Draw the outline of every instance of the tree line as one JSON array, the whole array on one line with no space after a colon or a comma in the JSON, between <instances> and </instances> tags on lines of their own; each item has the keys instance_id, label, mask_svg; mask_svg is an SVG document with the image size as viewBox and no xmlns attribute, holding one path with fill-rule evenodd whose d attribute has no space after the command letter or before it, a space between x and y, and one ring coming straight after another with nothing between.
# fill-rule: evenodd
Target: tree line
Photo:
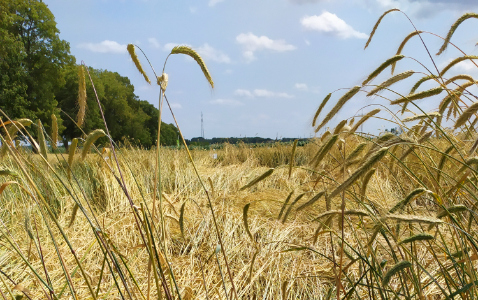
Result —
<instances>
[{"instance_id":1,"label":"tree line","mask_svg":"<svg viewBox=\"0 0 478 300\"><path fill-rule=\"evenodd\" d=\"M79 88L79 67L74 56L70 52L69 42L60 39L54 16L45 4L38 0L1 0L0 5L0 108L5 115L0 115L4 120L7 116L12 119L25 118L41 121L48 133L53 115L58 119L59 133L66 147L72 138L82 136L82 131L86 133L98 128L105 129L91 81L86 77L86 114L80 128L77 123ZM112 139L118 142L126 140L130 143L148 148L156 144L158 132L159 111L149 102L138 98L129 79L115 72L88 67L88 71L95 86ZM161 123L161 145L175 145L179 134L178 129L172 124Z\"/></svg>"}]
</instances>

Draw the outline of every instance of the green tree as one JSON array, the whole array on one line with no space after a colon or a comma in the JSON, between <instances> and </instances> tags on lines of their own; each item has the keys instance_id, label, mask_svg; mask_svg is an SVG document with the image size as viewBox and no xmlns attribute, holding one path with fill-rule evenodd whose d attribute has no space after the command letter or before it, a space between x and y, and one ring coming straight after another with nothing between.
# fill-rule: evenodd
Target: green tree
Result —
<instances>
[{"instance_id":1,"label":"green tree","mask_svg":"<svg viewBox=\"0 0 478 300\"><path fill-rule=\"evenodd\" d=\"M39 118L47 128L50 123L51 114L55 113L61 122L55 94L64 83L64 66L74 64L74 57L69 54L69 44L65 41L60 39L54 16L45 4L36 0L1 0L0 5L0 25L2 46L0 52L1 57L0 68L2 79L2 97L0 97L0 105L11 118L29 118L33 120Z\"/></svg>"}]
</instances>

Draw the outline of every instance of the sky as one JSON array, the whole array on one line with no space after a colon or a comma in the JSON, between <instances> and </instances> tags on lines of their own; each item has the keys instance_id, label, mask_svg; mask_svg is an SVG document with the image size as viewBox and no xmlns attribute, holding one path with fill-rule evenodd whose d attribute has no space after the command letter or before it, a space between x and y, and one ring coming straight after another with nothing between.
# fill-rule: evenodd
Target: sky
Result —
<instances>
[{"instance_id":1,"label":"sky","mask_svg":"<svg viewBox=\"0 0 478 300\"><path fill-rule=\"evenodd\" d=\"M203 113L204 138L227 137L309 138L315 134L311 124L314 114L322 100L328 93L334 92L324 111L328 111L346 90L361 83L381 63L395 54L404 37L415 29L405 15L399 12L391 13L384 18L368 48L364 50L364 46L375 23L383 12L392 8L400 8L418 29L445 36L451 25L465 12L478 12L478 0L198 0L167 1L153 0L44 0L55 17L61 38L70 43L71 52L79 62L84 61L86 65L115 72L130 79L135 88L136 95L158 107L159 86L147 84L135 67L126 50L127 44L132 43L140 47L150 60L156 72L161 73L166 57L175 45L189 45L202 56L216 85L212 90L195 61L183 55L170 56L165 67L169 82L166 93L183 134L188 139L201 136L201 113ZM417 39L412 39L402 52L407 57L398 63L396 72L411 70L426 73L425 67L433 71L433 66L425 48ZM386 97L367 98L362 91L329 122L331 127L347 117L358 116L381 105L387 106ZM468 55L478 55L478 19L464 21L451 40ZM441 67L462 53L450 47L441 57L434 56L441 45L440 38L424 33L423 38L437 66ZM372 121L364 126L364 130L375 134L395 125L381 121ZM477 70L468 60L452 68L451 73L467 73L478 76ZM424 74L414 74L411 80L396 88L409 89ZM371 83L377 84L391 76L388 70ZM162 119L169 124L173 122L170 112L165 110ZM435 110L439 103L424 103L425 109ZM391 118L388 111L380 114L383 119ZM146 70L147 63L145 57L139 57ZM154 78L152 71L147 70L150 77Z\"/></svg>"}]
</instances>

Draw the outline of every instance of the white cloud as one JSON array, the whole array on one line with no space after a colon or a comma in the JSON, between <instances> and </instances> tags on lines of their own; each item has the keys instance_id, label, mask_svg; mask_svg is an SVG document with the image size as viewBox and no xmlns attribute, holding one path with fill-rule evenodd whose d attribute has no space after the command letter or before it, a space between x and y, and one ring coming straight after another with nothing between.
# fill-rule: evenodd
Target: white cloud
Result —
<instances>
[{"instance_id":1,"label":"white cloud","mask_svg":"<svg viewBox=\"0 0 478 300\"><path fill-rule=\"evenodd\" d=\"M209 0L208 6L209 5L211 7L212 7L219 3L225 1L223 0Z\"/></svg>"},{"instance_id":2,"label":"white cloud","mask_svg":"<svg viewBox=\"0 0 478 300\"><path fill-rule=\"evenodd\" d=\"M170 103L171 108L181 109L182 107L183 106L179 103Z\"/></svg>"},{"instance_id":3,"label":"white cloud","mask_svg":"<svg viewBox=\"0 0 478 300\"><path fill-rule=\"evenodd\" d=\"M473 63L471 60L464 60L453 66L447 73L446 77L452 77L452 75L463 74L473 74L478 72L478 67L474 64L478 64L478 60L472 60L476 63ZM440 69L444 68L451 63L453 59L448 59L439 65Z\"/></svg>"},{"instance_id":4,"label":"white cloud","mask_svg":"<svg viewBox=\"0 0 478 300\"><path fill-rule=\"evenodd\" d=\"M156 38L148 38L148 42L149 42L151 46L157 49L161 48L160 47L160 43L157 40Z\"/></svg>"},{"instance_id":5,"label":"white cloud","mask_svg":"<svg viewBox=\"0 0 478 300\"><path fill-rule=\"evenodd\" d=\"M343 20L336 15L326 11L319 16L316 15L303 17L301 21L302 26L306 29L325 33L337 36L343 39L352 38L359 38L364 39L369 38L367 34L359 32L354 29Z\"/></svg>"},{"instance_id":6,"label":"white cloud","mask_svg":"<svg viewBox=\"0 0 478 300\"><path fill-rule=\"evenodd\" d=\"M236 100L230 99L217 99L209 101L210 104L217 105L234 106L240 106L245 105L241 102Z\"/></svg>"},{"instance_id":7,"label":"white cloud","mask_svg":"<svg viewBox=\"0 0 478 300\"><path fill-rule=\"evenodd\" d=\"M105 40L99 43L83 43L78 45L79 48L82 48L93 52L102 53L126 53L126 51L127 45L123 44L120 44L115 41Z\"/></svg>"},{"instance_id":8,"label":"white cloud","mask_svg":"<svg viewBox=\"0 0 478 300\"><path fill-rule=\"evenodd\" d=\"M235 95L250 98L260 97L269 98L275 97L278 98L294 98L294 96L283 92L275 92L264 89L254 89L252 92L248 90L244 89L237 89L234 93Z\"/></svg>"},{"instance_id":9,"label":"white cloud","mask_svg":"<svg viewBox=\"0 0 478 300\"><path fill-rule=\"evenodd\" d=\"M205 60L209 60L220 63L231 63L231 60L228 55L225 54L220 51L217 50L210 46L210 45L206 43L196 49L198 50L197 51Z\"/></svg>"},{"instance_id":10,"label":"white cloud","mask_svg":"<svg viewBox=\"0 0 478 300\"><path fill-rule=\"evenodd\" d=\"M296 47L290 44L288 44L283 40L273 40L266 36L257 36L252 33L240 33L236 38L236 42L243 46L243 55L247 61L251 61L255 59L254 53L257 51L268 50L279 52L291 51L296 49Z\"/></svg>"},{"instance_id":11,"label":"white cloud","mask_svg":"<svg viewBox=\"0 0 478 300\"><path fill-rule=\"evenodd\" d=\"M251 98L254 97L252 93L248 90L242 89L237 89L234 93L235 95L240 96Z\"/></svg>"},{"instance_id":12,"label":"white cloud","mask_svg":"<svg viewBox=\"0 0 478 300\"><path fill-rule=\"evenodd\" d=\"M303 83L296 83L295 86L295 88L301 91L308 91L308 87L307 84Z\"/></svg>"},{"instance_id":13,"label":"white cloud","mask_svg":"<svg viewBox=\"0 0 478 300\"><path fill-rule=\"evenodd\" d=\"M190 13L193 14L197 13L197 7L191 6L189 8Z\"/></svg>"},{"instance_id":14,"label":"white cloud","mask_svg":"<svg viewBox=\"0 0 478 300\"><path fill-rule=\"evenodd\" d=\"M169 52L176 46L180 45L184 45L185 44L173 43L166 43L163 47L163 51Z\"/></svg>"}]
</instances>

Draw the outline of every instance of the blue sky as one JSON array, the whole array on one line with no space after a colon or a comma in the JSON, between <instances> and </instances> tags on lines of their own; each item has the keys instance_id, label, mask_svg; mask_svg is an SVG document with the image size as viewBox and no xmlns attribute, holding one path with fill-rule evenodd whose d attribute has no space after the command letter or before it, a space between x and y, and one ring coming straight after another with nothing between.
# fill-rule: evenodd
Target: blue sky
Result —
<instances>
[{"instance_id":1,"label":"blue sky","mask_svg":"<svg viewBox=\"0 0 478 300\"><path fill-rule=\"evenodd\" d=\"M404 15L395 12L384 19L369 47L363 49L372 27L383 12L391 8L399 8L408 14L419 30L426 30L444 36L453 22L465 12L478 12L478 2L473 0L450 1L438 0L421 1L415 0L212 0L157 1L148 0L44 0L55 16L61 37L70 43L72 55L92 67L116 72L131 79L138 97L158 106L158 86L147 84L135 68L126 51L126 44L133 43L140 46L149 58L157 72L161 72L166 57L173 46L180 44L189 45L202 55L216 84L212 90L198 67L191 59L178 55L170 57L166 66L170 81L166 93L172 105L182 131L186 138L201 136L201 111L204 116L205 138L250 136L271 137L309 137L315 135L310 122L321 100L330 92L360 84L366 76L385 60L394 55L399 44L413 28ZM478 19L465 21L451 40L469 55L478 55ZM364 93L348 104L331 122L330 127L348 117L374 109L370 104L387 105L388 100L378 97L368 99ZM417 39L408 43L402 54L418 59L428 67L432 66L424 48ZM397 67L397 73L407 70L426 71L411 59L403 59ZM457 50L449 48L443 56L434 57L439 67L460 54ZM423 36L433 55L441 45L439 38L430 35ZM478 74L466 61L454 68L452 72ZM392 125L374 121L363 127L372 133ZM398 87L407 90L423 75L415 74L409 82ZM344 90L334 93L326 110L341 96ZM390 75L388 71L372 83L378 84ZM164 110L164 122L173 122L169 112ZM425 103L425 109L433 110L439 103ZM383 113L382 118L389 118L389 114Z\"/></svg>"}]
</instances>

